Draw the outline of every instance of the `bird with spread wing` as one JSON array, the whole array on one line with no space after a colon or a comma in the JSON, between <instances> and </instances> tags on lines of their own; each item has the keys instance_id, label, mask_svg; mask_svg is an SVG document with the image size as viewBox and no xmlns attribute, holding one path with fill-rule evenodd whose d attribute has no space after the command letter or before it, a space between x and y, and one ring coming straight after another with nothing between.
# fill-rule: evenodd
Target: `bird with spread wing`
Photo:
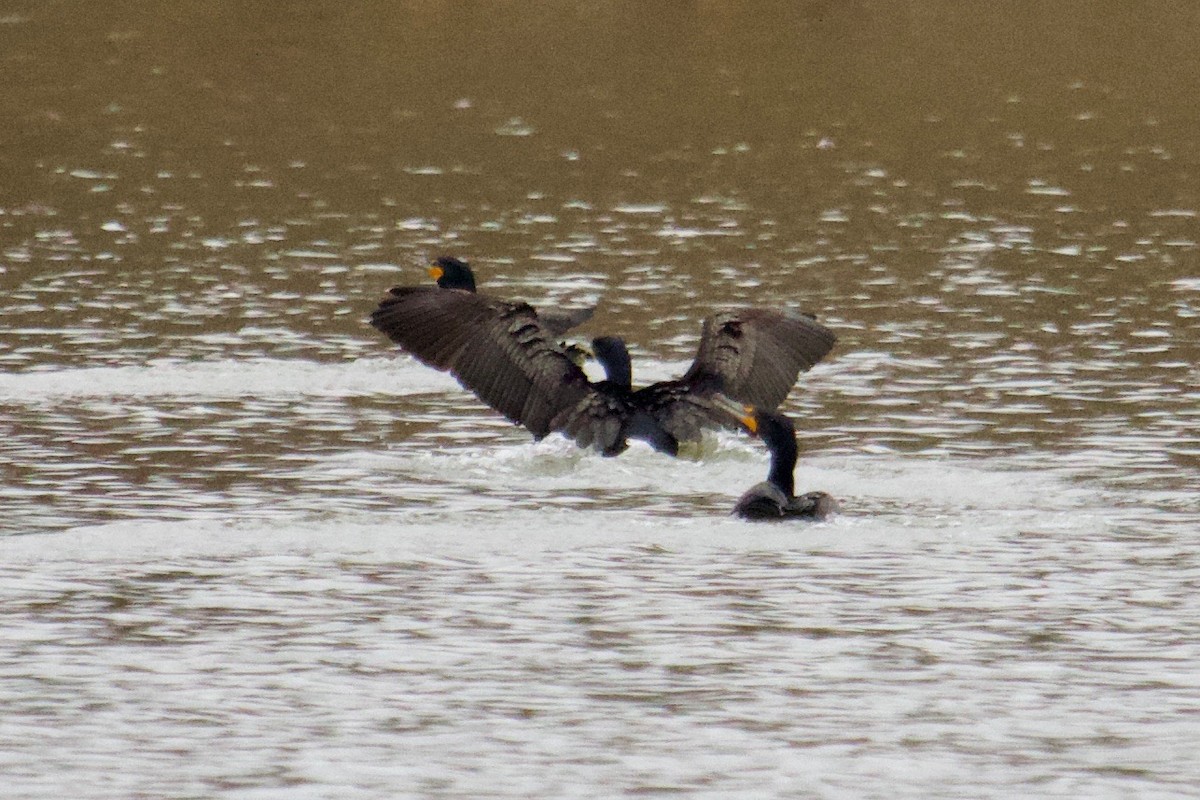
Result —
<instances>
[{"instance_id":1,"label":"bird with spread wing","mask_svg":"<svg viewBox=\"0 0 1200 800\"><path fill-rule=\"evenodd\" d=\"M598 337L592 345L608 377L593 383L558 337L562 330L527 303L496 298L471 288L399 286L391 289L371 315L369 322L406 352L431 367L448 372L486 404L540 439L555 431L609 456L623 452L629 438L644 440L656 449L675 456L680 442L699 440L703 429L719 426L738 427L742 403L769 410L783 402L802 371L807 371L829 352L837 337L809 315L794 311L753 307L720 312L704 320L697 355L683 377L633 389L629 351L618 337Z\"/></svg>"}]
</instances>

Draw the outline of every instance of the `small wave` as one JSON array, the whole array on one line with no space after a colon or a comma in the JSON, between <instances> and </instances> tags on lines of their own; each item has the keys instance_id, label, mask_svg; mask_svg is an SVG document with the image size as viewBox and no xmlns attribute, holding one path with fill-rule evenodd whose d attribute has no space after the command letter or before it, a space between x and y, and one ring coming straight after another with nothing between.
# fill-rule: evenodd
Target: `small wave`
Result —
<instances>
[{"instance_id":1,"label":"small wave","mask_svg":"<svg viewBox=\"0 0 1200 800\"><path fill-rule=\"evenodd\" d=\"M406 358L368 358L347 362L333 362L261 358L203 361L155 360L142 365L75 368L0 374L0 403L34 404L57 399L112 397L220 399L253 396L305 396L340 397L378 394L397 395L430 393L458 389L452 378Z\"/></svg>"}]
</instances>

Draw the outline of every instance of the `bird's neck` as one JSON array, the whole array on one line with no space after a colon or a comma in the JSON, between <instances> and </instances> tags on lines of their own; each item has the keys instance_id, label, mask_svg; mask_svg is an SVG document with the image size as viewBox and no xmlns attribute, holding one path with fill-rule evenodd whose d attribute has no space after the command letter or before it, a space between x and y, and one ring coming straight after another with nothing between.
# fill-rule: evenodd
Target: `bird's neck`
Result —
<instances>
[{"instance_id":1,"label":"bird's neck","mask_svg":"<svg viewBox=\"0 0 1200 800\"><path fill-rule=\"evenodd\" d=\"M632 388L632 369L630 356L627 349L623 347L613 349L598 358L605 372L607 381L614 386L628 390Z\"/></svg>"},{"instance_id":2,"label":"bird's neck","mask_svg":"<svg viewBox=\"0 0 1200 800\"><path fill-rule=\"evenodd\" d=\"M794 495L794 470L797 458L797 449L794 437L787 437L776 446L772 451L768 481L782 491L790 500Z\"/></svg>"}]
</instances>

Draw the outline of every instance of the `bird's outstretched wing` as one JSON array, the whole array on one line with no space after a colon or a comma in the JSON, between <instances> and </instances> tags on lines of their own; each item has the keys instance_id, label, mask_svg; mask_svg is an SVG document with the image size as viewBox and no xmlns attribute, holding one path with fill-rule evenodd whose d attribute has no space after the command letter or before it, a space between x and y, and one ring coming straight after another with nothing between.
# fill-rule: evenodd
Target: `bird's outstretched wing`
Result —
<instances>
[{"instance_id":1,"label":"bird's outstretched wing","mask_svg":"<svg viewBox=\"0 0 1200 800\"><path fill-rule=\"evenodd\" d=\"M716 314L704 320L697 355L682 380L694 384L716 381L720 390L735 400L764 409L774 409L780 405L794 386L800 373L811 368L829 352L837 339L833 332L809 315L797 311L760 308L744 308Z\"/></svg>"},{"instance_id":2,"label":"bird's outstretched wing","mask_svg":"<svg viewBox=\"0 0 1200 800\"><path fill-rule=\"evenodd\" d=\"M431 367L452 373L465 388L510 420L524 426L540 439L553 430L552 420L565 409L575 406L592 391L584 373L571 359L533 309L525 303L508 302L463 290L429 287L398 287L391 289L370 317L371 324L410 354Z\"/></svg>"}]
</instances>

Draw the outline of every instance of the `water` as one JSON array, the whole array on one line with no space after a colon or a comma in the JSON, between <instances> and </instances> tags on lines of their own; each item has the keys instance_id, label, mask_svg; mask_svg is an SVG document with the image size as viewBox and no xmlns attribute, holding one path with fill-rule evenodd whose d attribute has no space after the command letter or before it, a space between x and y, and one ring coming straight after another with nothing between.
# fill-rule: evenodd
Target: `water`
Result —
<instances>
[{"instance_id":1,"label":"water","mask_svg":"<svg viewBox=\"0 0 1200 800\"><path fill-rule=\"evenodd\" d=\"M954 4L670 5L311 5L291 13L235 4L148 14L144 4L110 3L85 15L30 3L0 15L5 141L0 151L0 627L0 768L7 797L365 797L1190 797L1200 781L1196 530L1200 530L1200 268L1197 264L1197 13L1178 5L1115 9L1010 3L965 12ZM796 304L820 315L841 339L788 401L802 436L796 488L830 490L846 509L829 523L784 528L735 522L727 510L766 470L758 442L725 432L675 461L636 445L617 460L582 452L556 436L535 444L441 375L394 353L363 320L388 285L425 282L424 262L442 252L472 259L485 290L538 303L600 303L584 335L619 332L634 344L635 379L647 383L685 370L703 317L722 303Z\"/></svg>"}]
</instances>

